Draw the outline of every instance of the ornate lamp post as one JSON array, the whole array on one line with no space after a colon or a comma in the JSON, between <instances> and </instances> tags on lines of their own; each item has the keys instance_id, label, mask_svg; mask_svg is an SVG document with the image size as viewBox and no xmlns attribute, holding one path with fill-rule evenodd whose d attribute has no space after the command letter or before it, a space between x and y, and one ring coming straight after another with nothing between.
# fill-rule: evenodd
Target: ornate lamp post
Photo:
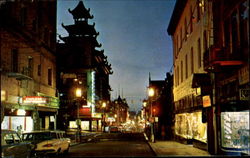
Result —
<instances>
[{"instance_id":1,"label":"ornate lamp post","mask_svg":"<svg viewBox=\"0 0 250 158\"><path fill-rule=\"evenodd\" d=\"M79 107L80 103L79 102L79 98L81 98L82 94L82 90L79 88L77 88L75 92L75 95L77 99L76 98L77 112L77 122L76 120L77 124L77 141L81 140L80 139L81 129L80 122L79 111Z\"/></svg>"},{"instance_id":2,"label":"ornate lamp post","mask_svg":"<svg viewBox=\"0 0 250 158\"><path fill-rule=\"evenodd\" d=\"M147 103L144 99L143 103L144 111L144 119L145 125L144 129L146 129L146 120L147 122L146 115L146 109Z\"/></svg>"},{"instance_id":3,"label":"ornate lamp post","mask_svg":"<svg viewBox=\"0 0 250 158\"><path fill-rule=\"evenodd\" d=\"M155 142L154 131L154 121L155 121L153 116L152 115L153 111L151 110L153 109L152 106L152 97L155 95L155 91L152 87L148 89L148 96L151 97L149 100L150 102L150 115L151 121L153 121L151 125L151 141L154 142Z\"/></svg>"}]
</instances>

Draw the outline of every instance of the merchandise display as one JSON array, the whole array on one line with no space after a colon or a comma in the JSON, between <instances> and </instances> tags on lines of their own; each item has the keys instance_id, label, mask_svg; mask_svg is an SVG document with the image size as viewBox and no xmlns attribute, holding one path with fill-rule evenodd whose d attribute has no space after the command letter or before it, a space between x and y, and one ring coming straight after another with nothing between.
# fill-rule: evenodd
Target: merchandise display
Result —
<instances>
[{"instance_id":1,"label":"merchandise display","mask_svg":"<svg viewBox=\"0 0 250 158\"><path fill-rule=\"evenodd\" d=\"M207 141L207 123L202 123L202 112L196 112L192 113L188 113L176 114L175 119L176 120L175 125L175 134L187 139L195 139L206 143Z\"/></svg>"},{"instance_id":2,"label":"merchandise display","mask_svg":"<svg viewBox=\"0 0 250 158\"><path fill-rule=\"evenodd\" d=\"M250 139L249 134L249 111L243 111L241 112L222 112L221 115L221 130L222 146L223 148L238 149L242 149L244 153L245 152L248 153L249 151L250 144L249 143Z\"/></svg>"}]
</instances>

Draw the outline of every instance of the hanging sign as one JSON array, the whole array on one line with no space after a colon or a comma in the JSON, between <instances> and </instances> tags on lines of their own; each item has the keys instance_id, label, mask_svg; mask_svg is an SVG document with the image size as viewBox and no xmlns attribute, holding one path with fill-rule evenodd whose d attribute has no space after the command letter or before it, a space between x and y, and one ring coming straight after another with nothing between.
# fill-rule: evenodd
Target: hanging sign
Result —
<instances>
[{"instance_id":1,"label":"hanging sign","mask_svg":"<svg viewBox=\"0 0 250 158\"><path fill-rule=\"evenodd\" d=\"M207 96L203 96L202 99L203 103L203 107L210 107L211 105L211 100L209 95L205 95Z\"/></svg>"}]
</instances>

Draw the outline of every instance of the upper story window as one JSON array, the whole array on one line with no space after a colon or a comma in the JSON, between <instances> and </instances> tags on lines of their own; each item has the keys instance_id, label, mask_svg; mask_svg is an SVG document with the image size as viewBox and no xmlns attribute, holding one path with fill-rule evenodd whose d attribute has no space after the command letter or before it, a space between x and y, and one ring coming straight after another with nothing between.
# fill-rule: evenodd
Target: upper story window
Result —
<instances>
[{"instance_id":1,"label":"upper story window","mask_svg":"<svg viewBox=\"0 0 250 158\"><path fill-rule=\"evenodd\" d=\"M188 58L186 53L185 58L185 77L187 80L188 76Z\"/></svg>"},{"instance_id":2,"label":"upper story window","mask_svg":"<svg viewBox=\"0 0 250 158\"><path fill-rule=\"evenodd\" d=\"M198 66L200 69L201 65L201 44L200 37L197 42L197 47L198 61Z\"/></svg>"},{"instance_id":3,"label":"upper story window","mask_svg":"<svg viewBox=\"0 0 250 158\"><path fill-rule=\"evenodd\" d=\"M191 62L191 74L195 73L194 72L194 58L193 51L193 47L191 47L191 51L190 55L192 56L190 56Z\"/></svg>"},{"instance_id":4,"label":"upper story window","mask_svg":"<svg viewBox=\"0 0 250 158\"><path fill-rule=\"evenodd\" d=\"M18 49L12 49L11 54L11 71L14 72L18 72Z\"/></svg>"},{"instance_id":5,"label":"upper story window","mask_svg":"<svg viewBox=\"0 0 250 158\"><path fill-rule=\"evenodd\" d=\"M186 42L187 38L188 31L187 28L187 21L185 16L184 26L184 30L185 28L184 33L184 39Z\"/></svg>"},{"instance_id":6,"label":"upper story window","mask_svg":"<svg viewBox=\"0 0 250 158\"><path fill-rule=\"evenodd\" d=\"M37 67L37 75L40 76L41 76L41 65L40 63Z\"/></svg>"},{"instance_id":7,"label":"upper story window","mask_svg":"<svg viewBox=\"0 0 250 158\"><path fill-rule=\"evenodd\" d=\"M52 86L52 68L48 68L48 85Z\"/></svg>"},{"instance_id":8,"label":"upper story window","mask_svg":"<svg viewBox=\"0 0 250 158\"><path fill-rule=\"evenodd\" d=\"M200 0L197 0L196 2L196 6L197 10L196 8L197 12L197 21L200 21L200 15L201 17L200 13L201 14L200 4Z\"/></svg>"},{"instance_id":9,"label":"upper story window","mask_svg":"<svg viewBox=\"0 0 250 158\"><path fill-rule=\"evenodd\" d=\"M248 37L249 33L249 1L245 1L240 4L239 13L240 11L240 43L243 48L245 48L249 49L249 35Z\"/></svg>"},{"instance_id":10,"label":"upper story window","mask_svg":"<svg viewBox=\"0 0 250 158\"><path fill-rule=\"evenodd\" d=\"M22 26L25 26L26 25L27 13L27 8L21 8L20 18L20 22Z\"/></svg>"},{"instance_id":11,"label":"upper story window","mask_svg":"<svg viewBox=\"0 0 250 158\"><path fill-rule=\"evenodd\" d=\"M190 29L190 35L193 31L193 20L194 16L193 15L192 6L190 6L190 23L189 21Z\"/></svg>"},{"instance_id":12,"label":"upper story window","mask_svg":"<svg viewBox=\"0 0 250 158\"><path fill-rule=\"evenodd\" d=\"M33 66L34 62L33 61L33 57L29 56L28 57L28 68L29 76L32 77L33 75Z\"/></svg>"}]
</instances>

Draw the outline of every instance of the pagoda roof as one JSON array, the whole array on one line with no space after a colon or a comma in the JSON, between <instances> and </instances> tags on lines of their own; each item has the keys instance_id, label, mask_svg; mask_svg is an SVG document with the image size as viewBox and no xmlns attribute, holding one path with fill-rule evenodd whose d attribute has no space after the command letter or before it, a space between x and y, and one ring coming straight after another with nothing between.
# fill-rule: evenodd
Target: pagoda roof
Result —
<instances>
[{"instance_id":1,"label":"pagoda roof","mask_svg":"<svg viewBox=\"0 0 250 158\"><path fill-rule=\"evenodd\" d=\"M90 25L86 22L88 21L79 21L77 22L73 25L67 25L65 26L62 22L62 27L66 29L70 36L71 35L99 35L99 32L96 32L95 27L94 29L95 23L92 24L94 25Z\"/></svg>"},{"instance_id":2,"label":"pagoda roof","mask_svg":"<svg viewBox=\"0 0 250 158\"><path fill-rule=\"evenodd\" d=\"M68 9L68 11L72 14L74 19L84 19L82 18L87 19L92 19L93 17L93 15L90 15L90 8L86 9L82 1L79 1L78 5L72 10Z\"/></svg>"},{"instance_id":3,"label":"pagoda roof","mask_svg":"<svg viewBox=\"0 0 250 158\"><path fill-rule=\"evenodd\" d=\"M83 39L86 38L90 38L90 39L93 43L94 47L100 47L103 45L98 43L96 37L98 36L92 37L94 36L71 36L63 37L59 36L59 38L63 41L65 42L63 43L76 43L74 44L84 42Z\"/></svg>"},{"instance_id":4,"label":"pagoda roof","mask_svg":"<svg viewBox=\"0 0 250 158\"><path fill-rule=\"evenodd\" d=\"M99 67L101 67L106 73L107 74L112 74L113 72L111 67L111 63L110 65L107 60L107 56L104 55L104 50L98 51L100 50L96 50L94 51L95 61Z\"/></svg>"}]
</instances>

